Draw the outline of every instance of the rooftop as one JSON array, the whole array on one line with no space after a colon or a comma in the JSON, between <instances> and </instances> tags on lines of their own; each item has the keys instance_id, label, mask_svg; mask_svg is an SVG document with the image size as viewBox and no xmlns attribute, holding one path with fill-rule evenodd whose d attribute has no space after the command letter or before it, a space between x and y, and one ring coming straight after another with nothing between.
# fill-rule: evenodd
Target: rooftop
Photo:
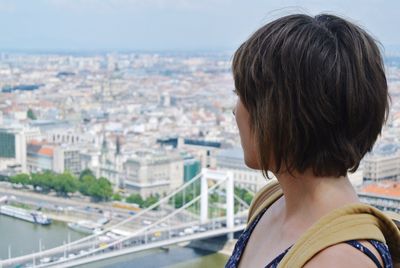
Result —
<instances>
[{"instance_id":1,"label":"rooftop","mask_svg":"<svg viewBox=\"0 0 400 268\"><path fill-rule=\"evenodd\" d=\"M380 181L382 182L367 185L362 187L360 191L360 192L379 195L393 197L400 197L400 182L398 181Z\"/></svg>"}]
</instances>

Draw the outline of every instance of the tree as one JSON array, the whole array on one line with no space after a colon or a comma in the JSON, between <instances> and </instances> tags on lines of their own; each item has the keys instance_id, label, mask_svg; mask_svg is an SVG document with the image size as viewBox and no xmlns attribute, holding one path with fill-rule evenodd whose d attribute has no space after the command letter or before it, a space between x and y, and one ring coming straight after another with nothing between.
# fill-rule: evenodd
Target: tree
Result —
<instances>
[{"instance_id":1,"label":"tree","mask_svg":"<svg viewBox=\"0 0 400 268\"><path fill-rule=\"evenodd\" d=\"M150 196L146 198L143 204L143 207L147 208L156 203L159 201L159 196L157 195L150 195Z\"/></svg>"},{"instance_id":2,"label":"tree","mask_svg":"<svg viewBox=\"0 0 400 268\"><path fill-rule=\"evenodd\" d=\"M42 188L43 191L49 191L54 188L54 177L57 175L50 171L46 171L42 173L35 173L31 174L31 175L32 178L31 183L35 188L38 187Z\"/></svg>"},{"instance_id":3,"label":"tree","mask_svg":"<svg viewBox=\"0 0 400 268\"><path fill-rule=\"evenodd\" d=\"M175 197L170 199L169 202L170 205L176 205L173 207L177 208L179 208L181 207L187 203L191 201L195 198L192 191L185 191L185 193L184 195L182 191L176 194ZM157 196L159 196L158 194Z\"/></svg>"},{"instance_id":4,"label":"tree","mask_svg":"<svg viewBox=\"0 0 400 268\"><path fill-rule=\"evenodd\" d=\"M253 196L248 190L241 188L235 187L234 191L235 195L236 195L241 199L245 201L249 206L253 198Z\"/></svg>"},{"instance_id":5,"label":"tree","mask_svg":"<svg viewBox=\"0 0 400 268\"><path fill-rule=\"evenodd\" d=\"M178 192L175 196L174 198L170 199L169 203L172 205L174 205L174 208L178 208L182 207L183 203L183 194L182 192Z\"/></svg>"},{"instance_id":6,"label":"tree","mask_svg":"<svg viewBox=\"0 0 400 268\"><path fill-rule=\"evenodd\" d=\"M98 201L102 200L105 201L111 198L113 193L112 186L108 179L102 177L98 179L94 176L91 170L87 169L81 172L80 176L79 185L79 191L84 195L91 196L94 201Z\"/></svg>"},{"instance_id":7,"label":"tree","mask_svg":"<svg viewBox=\"0 0 400 268\"><path fill-rule=\"evenodd\" d=\"M89 187L88 192L91 197L96 201L101 200L105 201L109 199L112 195L113 192L111 183L106 178L102 177L101 177L94 183Z\"/></svg>"},{"instance_id":8,"label":"tree","mask_svg":"<svg viewBox=\"0 0 400 268\"><path fill-rule=\"evenodd\" d=\"M130 195L126 198L126 202L130 203L134 203L140 206L141 207L143 207L144 203L144 201L140 194L136 193Z\"/></svg>"},{"instance_id":9,"label":"tree","mask_svg":"<svg viewBox=\"0 0 400 268\"><path fill-rule=\"evenodd\" d=\"M78 181L76 177L67 172L63 172L65 173L55 175L55 178L53 186L55 191L59 194L65 196L69 195L67 194L69 193L73 193L77 191L78 187Z\"/></svg>"},{"instance_id":10,"label":"tree","mask_svg":"<svg viewBox=\"0 0 400 268\"><path fill-rule=\"evenodd\" d=\"M95 179L95 176L91 170L87 168L82 171L81 172L79 177L79 181L80 180L84 179L82 178L88 175L94 177Z\"/></svg>"},{"instance_id":11,"label":"tree","mask_svg":"<svg viewBox=\"0 0 400 268\"><path fill-rule=\"evenodd\" d=\"M247 191L244 195L243 200L249 205L250 205L253 198L253 195L248 192Z\"/></svg>"},{"instance_id":12,"label":"tree","mask_svg":"<svg viewBox=\"0 0 400 268\"><path fill-rule=\"evenodd\" d=\"M36 120L37 118L32 109L30 107L27 112L27 117L32 120Z\"/></svg>"},{"instance_id":13,"label":"tree","mask_svg":"<svg viewBox=\"0 0 400 268\"><path fill-rule=\"evenodd\" d=\"M20 174L18 174L12 177L11 178L11 183L17 184L21 184L25 186L29 184L30 184L30 176L28 174L22 173Z\"/></svg>"},{"instance_id":14,"label":"tree","mask_svg":"<svg viewBox=\"0 0 400 268\"><path fill-rule=\"evenodd\" d=\"M114 193L112 196L112 200L117 201L121 201L122 200L122 196L118 193Z\"/></svg>"},{"instance_id":15,"label":"tree","mask_svg":"<svg viewBox=\"0 0 400 268\"><path fill-rule=\"evenodd\" d=\"M96 178L93 176L88 174L88 175L83 176L80 180L79 185L79 191L84 195L90 195L89 193L89 189L92 185L96 183Z\"/></svg>"}]
</instances>

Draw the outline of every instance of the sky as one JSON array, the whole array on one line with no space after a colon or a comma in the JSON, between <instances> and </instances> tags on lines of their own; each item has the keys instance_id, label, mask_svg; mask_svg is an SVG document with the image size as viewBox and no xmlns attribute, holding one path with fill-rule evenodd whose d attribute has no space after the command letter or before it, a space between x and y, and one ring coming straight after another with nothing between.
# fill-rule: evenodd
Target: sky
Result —
<instances>
[{"instance_id":1,"label":"sky","mask_svg":"<svg viewBox=\"0 0 400 268\"><path fill-rule=\"evenodd\" d=\"M110 50L114 51L131 50L160 51L199 50L208 51L231 50L236 48L257 29L266 23L281 16L296 13L303 13L314 15L325 12L343 16L364 27L383 44L386 50L400 49L400 35L398 29L400 22L400 1L396 0L269 0L102 0L0 0L0 51L18 50L41 51L57 50L62 51L87 51Z\"/></svg>"}]
</instances>

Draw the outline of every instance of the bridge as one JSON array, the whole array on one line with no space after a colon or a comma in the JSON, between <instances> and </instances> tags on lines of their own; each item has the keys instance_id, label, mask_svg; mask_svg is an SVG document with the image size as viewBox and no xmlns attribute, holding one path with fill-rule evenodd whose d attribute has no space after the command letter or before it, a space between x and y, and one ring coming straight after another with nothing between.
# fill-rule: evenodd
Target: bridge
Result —
<instances>
[{"instance_id":1,"label":"bridge","mask_svg":"<svg viewBox=\"0 0 400 268\"><path fill-rule=\"evenodd\" d=\"M178 243L224 235L233 238L233 233L244 229L249 205L234 193L234 182L232 172L207 169L203 169L201 173L192 179L162 198L158 202L134 215L116 224L87 237L46 250L0 261L0 267L71 267L127 254L160 247L164 247Z\"/></svg>"}]
</instances>

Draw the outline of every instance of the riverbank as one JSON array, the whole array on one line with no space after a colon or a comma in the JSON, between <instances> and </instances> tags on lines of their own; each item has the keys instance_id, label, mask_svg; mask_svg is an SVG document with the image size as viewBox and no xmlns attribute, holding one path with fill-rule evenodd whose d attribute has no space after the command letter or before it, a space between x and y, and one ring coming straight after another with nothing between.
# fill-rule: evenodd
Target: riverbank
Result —
<instances>
[{"instance_id":1,"label":"riverbank","mask_svg":"<svg viewBox=\"0 0 400 268\"><path fill-rule=\"evenodd\" d=\"M190 242L187 246L188 247L195 249L212 251L229 257L232 253L235 245L237 241L237 239L226 240L228 239L221 237L217 237L215 238L210 238L203 240L195 240Z\"/></svg>"},{"instance_id":2,"label":"riverbank","mask_svg":"<svg viewBox=\"0 0 400 268\"><path fill-rule=\"evenodd\" d=\"M218 253L222 254L228 257L230 257L233 251L235 246L238 239L232 239L227 241L222 249L218 251Z\"/></svg>"},{"instance_id":3,"label":"riverbank","mask_svg":"<svg viewBox=\"0 0 400 268\"><path fill-rule=\"evenodd\" d=\"M99 218L97 217L92 217L84 215L81 214L83 213L75 213L71 211L67 212L61 212L54 210L45 209L41 209L41 208L28 202L24 202L24 200L20 200L16 201L12 201L5 203L1 203L0 205L7 205L13 207L20 208L24 209L28 211L34 211L39 210L49 218L56 221L66 223L75 222L79 221L83 219L88 220L95 221Z\"/></svg>"},{"instance_id":4,"label":"riverbank","mask_svg":"<svg viewBox=\"0 0 400 268\"><path fill-rule=\"evenodd\" d=\"M60 222L68 223L73 222L77 222L81 220L82 220L82 218L78 216L75 216L68 214L69 215L65 214L54 213L46 211L44 213L51 219Z\"/></svg>"},{"instance_id":5,"label":"riverbank","mask_svg":"<svg viewBox=\"0 0 400 268\"><path fill-rule=\"evenodd\" d=\"M105 216L99 211L111 213L110 211L115 211L110 204L102 204L89 202L87 198L81 200L77 197L71 198L65 198L50 194L37 193L26 189L0 188L0 197L8 196L7 202L2 203L31 210L40 210L53 220L61 221L67 223L72 222L76 222L80 220L88 220L95 221Z\"/></svg>"}]
</instances>

